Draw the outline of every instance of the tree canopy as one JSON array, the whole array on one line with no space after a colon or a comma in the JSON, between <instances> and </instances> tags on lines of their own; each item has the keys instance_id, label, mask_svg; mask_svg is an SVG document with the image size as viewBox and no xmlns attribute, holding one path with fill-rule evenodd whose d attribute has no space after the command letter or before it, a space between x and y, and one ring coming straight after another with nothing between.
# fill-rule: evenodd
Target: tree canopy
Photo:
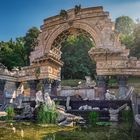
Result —
<instances>
[{"instance_id":1,"label":"tree canopy","mask_svg":"<svg viewBox=\"0 0 140 140\"><path fill-rule=\"evenodd\" d=\"M140 23L137 23L134 30L133 34L134 38L133 44L131 48L131 55L136 57L139 58L140 58Z\"/></svg>"},{"instance_id":2,"label":"tree canopy","mask_svg":"<svg viewBox=\"0 0 140 140\"><path fill-rule=\"evenodd\" d=\"M65 79L84 79L86 75L94 76L95 72L95 63L92 62L88 54L89 49L92 47L94 47L94 45L92 44L90 39L85 37L81 35L81 36L76 37L74 36L69 36L67 40L65 42L62 47L62 61L64 62L64 66L62 68L62 78Z\"/></svg>"},{"instance_id":3,"label":"tree canopy","mask_svg":"<svg viewBox=\"0 0 140 140\"><path fill-rule=\"evenodd\" d=\"M31 51L33 50L35 42L36 42L38 34L39 34L39 30L35 27L34 27L30 29L29 29L27 33L24 37L20 37L18 38L14 41L11 39L10 41L6 42L1 41L0 44L0 63L1 63L7 67L8 69L12 69L14 67L18 67L16 66L20 67L29 65L29 56Z\"/></svg>"},{"instance_id":4,"label":"tree canopy","mask_svg":"<svg viewBox=\"0 0 140 140\"><path fill-rule=\"evenodd\" d=\"M133 20L128 16L121 16L117 18L116 17L115 23L115 27L117 31L125 35L129 35L132 34L134 28L134 24L135 25Z\"/></svg>"}]
</instances>

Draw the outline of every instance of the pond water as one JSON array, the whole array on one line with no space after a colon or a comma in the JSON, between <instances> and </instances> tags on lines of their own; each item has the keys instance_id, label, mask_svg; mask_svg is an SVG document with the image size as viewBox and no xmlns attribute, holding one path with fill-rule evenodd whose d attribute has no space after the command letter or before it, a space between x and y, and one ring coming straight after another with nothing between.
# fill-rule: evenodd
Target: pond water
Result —
<instances>
[{"instance_id":1,"label":"pond water","mask_svg":"<svg viewBox=\"0 0 140 140\"><path fill-rule=\"evenodd\" d=\"M72 128L73 127L68 127L50 126L45 126L43 127L35 124L27 123L0 123L0 140L140 140L140 129L138 126L132 125L129 123L120 123L122 124L113 123L109 126L88 126Z\"/></svg>"}]
</instances>

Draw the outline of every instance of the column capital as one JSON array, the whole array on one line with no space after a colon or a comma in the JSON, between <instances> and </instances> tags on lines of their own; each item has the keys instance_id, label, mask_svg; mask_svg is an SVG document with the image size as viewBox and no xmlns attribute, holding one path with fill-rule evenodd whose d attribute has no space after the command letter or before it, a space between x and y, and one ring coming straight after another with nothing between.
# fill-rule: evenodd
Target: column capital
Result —
<instances>
[{"instance_id":1,"label":"column capital","mask_svg":"<svg viewBox=\"0 0 140 140\"><path fill-rule=\"evenodd\" d=\"M119 86L126 86L128 78L128 76L119 75L118 77L117 75L117 78Z\"/></svg>"},{"instance_id":2,"label":"column capital","mask_svg":"<svg viewBox=\"0 0 140 140\"><path fill-rule=\"evenodd\" d=\"M53 85L56 86L60 86L59 85L61 81L57 80L53 80L55 81L51 84Z\"/></svg>"},{"instance_id":3,"label":"column capital","mask_svg":"<svg viewBox=\"0 0 140 140\"><path fill-rule=\"evenodd\" d=\"M102 76L100 75L96 77L97 83L97 84L99 87L102 86L106 86L108 82L109 78L108 76Z\"/></svg>"}]
</instances>

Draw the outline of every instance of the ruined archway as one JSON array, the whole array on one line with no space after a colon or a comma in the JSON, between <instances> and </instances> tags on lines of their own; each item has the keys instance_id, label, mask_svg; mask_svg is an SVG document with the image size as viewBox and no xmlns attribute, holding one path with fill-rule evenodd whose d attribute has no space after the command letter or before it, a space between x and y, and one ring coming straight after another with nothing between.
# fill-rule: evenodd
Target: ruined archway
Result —
<instances>
[{"instance_id":1,"label":"ruined archway","mask_svg":"<svg viewBox=\"0 0 140 140\"><path fill-rule=\"evenodd\" d=\"M65 40L68 35L73 34L80 34L80 33L93 39L95 43L96 46L99 47L100 47L102 43L101 42L99 31L99 30L95 28L94 30L91 26L90 28L90 25L80 22L79 23L75 22L76 23L70 23L72 24L71 26L67 23L62 26L53 30L55 31L48 37L48 41L45 45L44 52L47 53L49 49L50 50L53 47L55 42L59 37L64 40ZM61 42L63 40L60 40L60 44Z\"/></svg>"},{"instance_id":2,"label":"ruined archway","mask_svg":"<svg viewBox=\"0 0 140 140\"><path fill-rule=\"evenodd\" d=\"M119 39L119 35L114 28L114 24L109 17L109 13L103 10L103 7L92 7L88 8L80 9L75 13L75 8L67 11L63 15L61 14L45 19L43 24L41 27L41 31L38 37L38 43L35 47L34 51L31 52L30 59L31 65L28 67L24 67L18 74L18 78L17 78L19 82L28 81L33 88L35 84L35 81L43 80L45 85L48 81L53 83L53 90L61 79L60 75L61 71L61 67L63 66L63 62L61 60L61 52L60 50L62 42L66 39L68 35L73 34L84 34L84 36L87 36L92 39L95 43L96 48L91 48L89 54L92 60L95 60L96 64L96 72L99 77L99 80L101 85L106 83L104 82L106 76L111 75L115 75L132 74L133 70L126 67L131 67L131 63L133 65L134 61L128 60L129 50L125 49L125 47L120 44Z\"/></svg>"},{"instance_id":3,"label":"ruined archway","mask_svg":"<svg viewBox=\"0 0 140 140\"><path fill-rule=\"evenodd\" d=\"M21 68L21 70L7 73L9 79L20 83L26 81L30 82L30 88L33 89L33 94L35 91L35 86L39 80L44 82L42 82L48 89L48 83L52 83L52 90L56 89L57 86L61 80L60 74L63 63L61 60L61 52L60 50L62 42L71 34L82 34L90 38L94 41L96 47L90 49L89 54L92 60L96 61L96 72L98 76L98 86L105 88L105 81L107 76L117 75L119 80L121 81L120 84L126 79L123 75L140 75L140 61L135 58L128 58L129 50L122 46L119 40L119 35L114 28L114 24L109 17L109 13L103 10L103 7L90 7L88 8L78 9L78 12L75 8L64 12L63 15L61 14L45 19L38 37L38 42L35 47L34 51L30 55L30 66ZM0 79L8 79L5 76ZM0 74L4 74L2 71Z\"/></svg>"},{"instance_id":4,"label":"ruined archway","mask_svg":"<svg viewBox=\"0 0 140 140\"><path fill-rule=\"evenodd\" d=\"M105 82L104 82L106 78L104 76L117 74L120 73L115 67L115 71L111 68L117 65L117 67L124 64L124 60L122 63L122 58L127 58L129 51L124 49L126 48L122 46L119 41L119 35L114 29L114 23L110 20L109 13L105 11L103 11L103 7L92 7L90 8L80 9L79 11L75 13L75 9L72 9L65 12L65 15L62 16L61 14L53 17L48 18L44 20L44 24L41 27L41 32L38 38L38 44L35 48L35 49L31 54L30 58L31 66L42 65L45 67L41 69L44 71L45 68L46 70L47 74L42 75L38 78L45 78L42 76L46 75L44 76L54 79L60 80L60 74L63 63L61 60L61 52L60 50L62 42L71 34L77 34L81 33L90 38L95 42L95 48L91 48L89 52L91 59L96 61L96 73L100 76L99 79L100 82L102 87L105 86Z\"/></svg>"},{"instance_id":5,"label":"ruined archway","mask_svg":"<svg viewBox=\"0 0 140 140\"><path fill-rule=\"evenodd\" d=\"M64 31L60 34L57 37L54 41L53 43L50 51L59 50L62 52L61 59L64 63L64 64L61 71L61 78L64 79L83 79L88 75L92 75L94 78L95 70L95 63L92 62L88 54L88 51L92 48L90 47L95 47L95 43L90 34L85 31L85 30L77 28L69 28L69 29Z\"/></svg>"},{"instance_id":6,"label":"ruined archway","mask_svg":"<svg viewBox=\"0 0 140 140\"><path fill-rule=\"evenodd\" d=\"M108 12L103 11L103 7L91 7L93 8L88 8L82 9L77 13L76 14L74 9L72 9L67 11L67 18L65 18L60 15L55 16L44 20L44 24L41 27L41 32L38 38L39 42L39 44L35 47L35 51L32 52L30 58L31 63L33 63L38 59L48 54L49 54L50 51L59 35L64 33L69 30L74 29L85 31L94 41L96 46L96 48L105 48L116 47L120 47L120 44L118 39L118 35L114 30L114 23L110 20Z\"/></svg>"}]
</instances>

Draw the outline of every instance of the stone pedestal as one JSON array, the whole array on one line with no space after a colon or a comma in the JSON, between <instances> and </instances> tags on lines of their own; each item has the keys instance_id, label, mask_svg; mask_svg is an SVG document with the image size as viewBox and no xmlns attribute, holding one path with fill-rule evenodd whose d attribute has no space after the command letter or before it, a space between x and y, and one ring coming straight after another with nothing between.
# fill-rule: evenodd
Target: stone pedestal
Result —
<instances>
[{"instance_id":1,"label":"stone pedestal","mask_svg":"<svg viewBox=\"0 0 140 140\"><path fill-rule=\"evenodd\" d=\"M0 79L0 104L3 104L4 102L4 89L6 81L7 80L4 80Z\"/></svg>"},{"instance_id":2,"label":"stone pedestal","mask_svg":"<svg viewBox=\"0 0 140 140\"><path fill-rule=\"evenodd\" d=\"M33 96L33 99L36 95L37 89L37 85L39 81L37 80L31 80L27 83L29 83L30 89L30 97L32 98Z\"/></svg>"},{"instance_id":3,"label":"stone pedestal","mask_svg":"<svg viewBox=\"0 0 140 140\"><path fill-rule=\"evenodd\" d=\"M119 97L124 97L126 95L127 89L127 77L125 76L118 76L117 79L118 77L119 90Z\"/></svg>"},{"instance_id":4,"label":"stone pedestal","mask_svg":"<svg viewBox=\"0 0 140 140\"><path fill-rule=\"evenodd\" d=\"M104 100L105 98L105 94L107 89L108 77L106 76L97 76L97 86L98 86L97 90L99 97L100 100Z\"/></svg>"},{"instance_id":5,"label":"stone pedestal","mask_svg":"<svg viewBox=\"0 0 140 140\"><path fill-rule=\"evenodd\" d=\"M55 81L51 84L51 94L53 95L57 95L57 89L60 83L61 82L57 80L53 80Z\"/></svg>"}]
</instances>

